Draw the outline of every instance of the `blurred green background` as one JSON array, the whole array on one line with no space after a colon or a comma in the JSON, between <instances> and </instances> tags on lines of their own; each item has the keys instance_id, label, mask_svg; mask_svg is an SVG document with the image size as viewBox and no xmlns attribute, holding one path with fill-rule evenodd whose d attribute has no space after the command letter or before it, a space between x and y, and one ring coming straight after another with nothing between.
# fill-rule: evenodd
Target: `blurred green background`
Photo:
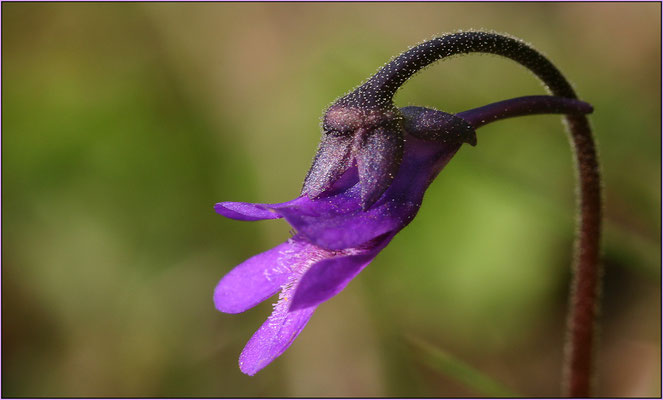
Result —
<instances>
[{"instance_id":1,"label":"blurred green background","mask_svg":"<svg viewBox=\"0 0 663 400\"><path fill-rule=\"evenodd\" d=\"M290 227L283 221L245 223L228 220L212 212L216 201L280 202L296 197L319 140L319 119L325 107L407 47L441 33L464 29L488 29L519 36L545 53L574 83L581 98L596 106L592 120L600 150L605 190L604 279L596 395L603 396L660 396L661 270L660 4L482 4L280 4L2 3L2 396L211 396L215 397L306 396L483 396L472 382L461 383L449 372L426 363L427 354L411 345L410 338L427 342L525 396L558 396L574 224L574 177L570 151L559 116L535 116L500 122L478 130L478 147L464 147L429 189L420 214L341 295L322 305L288 352L253 378L242 375L236 364L242 347L271 311L269 301L239 316L216 312L211 295L218 280L238 263L285 240ZM456 112L506 98L545 93L536 79L515 63L497 57L473 55L438 63L414 78L396 95L397 106L420 105Z\"/></svg>"}]
</instances>

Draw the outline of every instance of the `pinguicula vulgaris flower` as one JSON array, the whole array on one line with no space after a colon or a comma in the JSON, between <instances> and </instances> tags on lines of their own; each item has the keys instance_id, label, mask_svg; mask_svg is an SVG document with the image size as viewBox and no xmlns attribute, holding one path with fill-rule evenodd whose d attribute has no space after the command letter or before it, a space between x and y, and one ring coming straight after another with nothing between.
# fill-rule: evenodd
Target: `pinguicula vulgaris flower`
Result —
<instances>
[{"instance_id":1,"label":"pinguicula vulgaris flower","mask_svg":"<svg viewBox=\"0 0 663 400\"><path fill-rule=\"evenodd\" d=\"M280 292L272 314L251 338L240 356L239 363L242 372L252 376L283 353L307 324L318 305L336 295L388 245L395 235L412 221L421 206L425 191L437 175L464 143L476 145L475 129L489 122L508 117L541 113L568 113L581 114L591 112L589 104L568 97L532 96L504 101L454 115L433 109L418 107L396 108L392 101L394 93L415 72L436 60L452 54L488 50L478 45L479 39L490 40L495 34L472 32L486 36L476 39L465 33L450 35L423 43L398 56L362 85L330 106L323 117L323 136L312 166L307 175L300 196L288 202L275 204L258 204L235 202L222 202L215 205L216 212L228 218L246 221L284 218L295 230L293 236L277 247L252 257L237 266L221 279L213 293L216 309L226 313L241 313ZM530 51L522 42L510 39L514 44ZM453 36L452 46L441 41Z\"/></svg>"},{"instance_id":2,"label":"pinguicula vulgaris flower","mask_svg":"<svg viewBox=\"0 0 663 400\"><path fill-rule=\"evenodd\" d=\"M393 237L413 219L419 209L425 190L437 174L462 145L461 141L447 143L427 141L407 134L402 164L390 185L369 209L362 208L361 188L357 165L351 165L332 186L313 199L303 195L289 202L277 204L217 203L214 210L229 218L250 221L264 219L285 218L297 232L294 236L275 248L253 257L236 267L219 282L214 295L215 306L221 311L229 313L242 312L281 291L272 314L251 339L240 356L240 367L243 372L253 375L285 351L306 324L318 305L338 293L390 242Z\"/></svg>"}]
</instances>

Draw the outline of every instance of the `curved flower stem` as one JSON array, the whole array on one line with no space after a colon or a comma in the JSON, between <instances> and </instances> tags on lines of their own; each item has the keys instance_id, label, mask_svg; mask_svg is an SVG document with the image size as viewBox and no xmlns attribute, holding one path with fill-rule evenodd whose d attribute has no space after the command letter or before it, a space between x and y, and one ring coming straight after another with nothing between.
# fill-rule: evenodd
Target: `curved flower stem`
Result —
<instances>
[{"instance_id":1,"label":"curved flower stem","mask_svg":"<svg viewBox=\"0 0 663 400\"><path fill-rule=\"evenodd\" d=\"M566 120L575 157L579 187L578 195L579 225L575 247L576 252L570 294L569 314L563 371L563 395L574 397L589 397L590 385L592 374L592 351L594 336L594 325L598 304L599 260L599 247L601 224L601 184L597 154L589 123L584 115L566 115ZM576 93L566 79L554 65L540 53L520 40L490 32L471 31L445 35L420 44L403 53L387 64L348 97L356 106L368 108L391 108L393 95L412 75L435 61L459 54L478 53L489 53L505 57L517 62L533 72L547 87L553 95L571 99L577 99Z\"/></svg>"},{"instance_id":2,"label":"curved flower stem","mask_svg":"<svg viewBox=\"0 0 663 400\"><path fill-rule=\"evenodd\" d=\"M507 118L539 114L586 114L591 113L593 109L591 105L585 102L575 99L570 99L561 97L540 95L542 96L527 96L501 101L477 108L461 112L454 115L464 119L475 129L492 122Z\"/></svg>"}]
</instances>

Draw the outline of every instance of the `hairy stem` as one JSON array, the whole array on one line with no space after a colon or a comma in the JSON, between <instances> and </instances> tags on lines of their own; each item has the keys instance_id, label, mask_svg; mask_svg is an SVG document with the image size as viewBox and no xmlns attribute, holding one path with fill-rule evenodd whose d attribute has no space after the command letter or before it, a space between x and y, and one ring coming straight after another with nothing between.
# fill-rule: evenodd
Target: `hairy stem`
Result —
<instances>
[{"instance_id":1,"label":"hairy stem","mask_svg":"<svg viewBox=\"0 0 663 400\"><path fill-rule=\"evenodd\" d=\"M580 183L579 194L579 213L580 218L576 242L576 257L573 270L570 295L570 310L567 321L567 334L563 375L563 386L564 394L570 397L589 397L591 393L593 342L595 338L594 331L595 320L599 305L598 290L600 274L599 258L601 222L601 183L597 155L588 120L583 115L567 115L566 119L574 145L578 179Z\"/></svg>"},{"instance_id":2,"label":"hairy stem","mask_svg":"<svg viewBox=\"0 0 663 400\"><path fill-rule=\"evenodd\" d=\"M571 285L568 323L563 372L563 395L574 397L586 397L590 395L595 316L598 308L599 248L601 221L601 185L597 153L588 120L584 115L574 114L565 116L574 153L579 186L578 195L579 223L575 246L576 254ZM555 66L540 53L523 42L510 37L488 32L461 32L442 36L418 45L400 55L386 65L346 99L361 107L374 108L390 107L395 93L413 74L435 61L458 54L477 53L491 53L514 60L534 73L546 86L553 95L571 99L578 99L570 84Z\"/></svg>"}]
</instances>

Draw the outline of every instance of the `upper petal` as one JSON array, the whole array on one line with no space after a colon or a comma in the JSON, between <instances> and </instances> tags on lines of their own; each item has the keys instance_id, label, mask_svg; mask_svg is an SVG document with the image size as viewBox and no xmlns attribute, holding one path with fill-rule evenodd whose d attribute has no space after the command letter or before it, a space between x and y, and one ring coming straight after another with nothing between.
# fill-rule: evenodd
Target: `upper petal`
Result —
<instances>
[{"instance_id":1,"label":"upper petal","mask_svg":"<svg viewBox=\"0 0 663 400\"><path fill-rule=\"evenodd\" d=\"M384 234L397 232L408 224L418 212L425 191L432 180L460 147L461 143L437 143L421 139L408 135L405 147L405 153L397 175L381 197L367 210L362 210L362 184L358 182L356 166L349 168L320 198L312 199L305 195L285 203L269 204L237 203L226 202L217 204L215 208L217 212L231 218L246 220L270 219L284 217L301 235L307 241L327 250L335 250L358 247Z\"/></svg>"},{"instance_id":2,"label":"upper petal","mask_svg":"<svg viewBox=\"0 0 663 400\"><path fill-rule=\"evenodd\" d=\"M357 184L343 192L331 196L313 200L305 199L297 203L284 206L275 207L275 211L284 217L298 232L306 240L320 247L331 250L337 250L358 247L378 237L391 232L397 232L410 222L418 210L424 190L410 190L400 186L412 184L413 180L407 179L399 183L397 178L391 185L399 189L395 192L390 187L374 205L367 210L362 210L361 195L361 183Z\"/></svg>"},{"instance_id":3,"label":"upper petal","mask_svg":"<svg viewBox=\"0 0 663 400\"><path fill-rule=\"evenodd\" d=\"M239 313L253 307L276 293L287 280L290 274L290 255L295 249L295 244L291 240L267 251L252 257L237 266L221 279L214 292L214 302L217 309L226 313Z\"/></svg>"},{"instance_id":4,"label":"upper petal","mask_svg":"<svg viewBox=\"0 0 663 400\"><path fill-rule=\"evenodd\" d=\"M261 204L238 202L221 202L214 205L214 208L216 212L228 218L237 220L250 221L269 219L275 219L282 218L282 216L265 207L265 204Z\"/></svg>"},{"instance_id":5,"label":"upper petal","mask_svg":"<svg viewBox=\"0 0 663 400\"><path fill-rule=\"evenodd\" d=\"M216 212L228 218L245 221L253 221L269 219L275 219L282 218L282 215L274 211L274 207L281 207L296 204L301 200L301 196L290 201L282 203L257 203L235 202L222 202L214 204L214 208Z\"/></svg>"},{"instance_id":6,"label":"upper petal","mask_svg":"<svg viewBox=\"0 0 663 400\"><path fill-rule=\"evenodd\" d=\"M299 202L273 206L274 211L285 218L306 240L325 249L336 250L358 247L382 235L395 233L407 225L417 213L428 185L460 147L462 143L437 143L423 140L408 135L406 143L404 156L397 175L382 196L367 210L362 209L361 183L358 182L343 191L316 199L300 198ZM347 173L355 173L357 167L352 167Z\"/></svg>"},{"instance_id":7,"label":"upper petal","mask_svg":"<svg viewBox=\"0 0 663 400\"><path fill-rule=\"evenodd\" d=\"M323 248L331 250L337 250L357 247L384 234L399 230L411 220L414 204L388 203L377 206L366 211L362 211L359 198L348 198L348 193L341 195L319 200L311 204L307 203L295 206L281 208L277 211L308 241Z\"/></svg>"}]
</instances>

